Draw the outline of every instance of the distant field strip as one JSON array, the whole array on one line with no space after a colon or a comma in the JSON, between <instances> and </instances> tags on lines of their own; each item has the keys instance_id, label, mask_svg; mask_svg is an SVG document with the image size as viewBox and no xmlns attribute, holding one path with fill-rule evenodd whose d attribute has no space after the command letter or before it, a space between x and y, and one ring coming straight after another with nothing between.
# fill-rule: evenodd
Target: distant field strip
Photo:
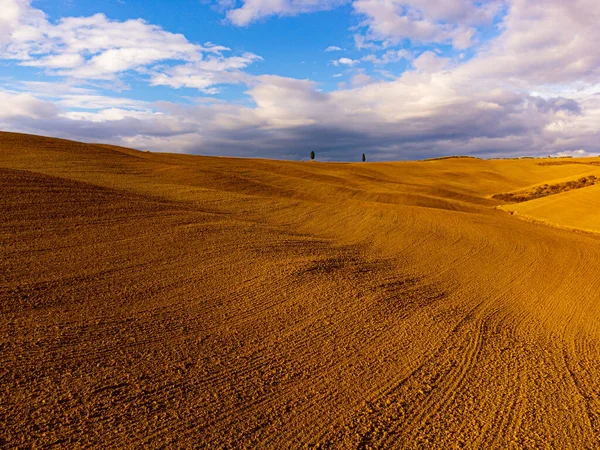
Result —
<instances>
[{"instance_id":1,"label":"distant field strip","mask_svg":"<svg viewBox=\"0 0 600 450\"><path fill-rule=\"evenodd\" d=\"M594 174L586 177L582 177L577 180L574 180L556 184L546 184L520 191L493 195L492 198L508 202L515 203L525 202L531 200L572 190L592 186L598 182L598 180Z\"/></svg>"}]
</instances>

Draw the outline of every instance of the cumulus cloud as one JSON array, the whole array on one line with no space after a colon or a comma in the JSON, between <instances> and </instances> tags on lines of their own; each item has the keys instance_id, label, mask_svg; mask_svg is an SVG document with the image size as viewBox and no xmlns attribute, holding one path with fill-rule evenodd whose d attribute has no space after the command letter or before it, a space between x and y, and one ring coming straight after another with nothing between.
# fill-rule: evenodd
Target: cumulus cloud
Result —
<instances>
[{"instance_id":1,"label":"cumulus cloud","mask_svg":"<svg viewBox=\"0 0 600 450\"><path fill-rule=\"evenodd\" d=\"M246 53L240 56L225 58L220 56L216 57L210 57L202 61L180 65L169 68L163 68L152 72L150 85L162 85L175 88L186 87L195 88L206 93L212 93L216 92L215 88L210 87L220 84L233 84L247 82L249 78L242 70L251 64L256 61L262 60L262 58L252 53Z\"/></svg>"},{"instance_id":2,"label":"cumulus cloud","mask_svg":"<svg viewBox=\"0 0 600 450\"><path fill-rule=\"evenodd\" d=\"M440 57L434 53L430 51L426 51L416 58L413 62L414 67L419 70L425 72L434 72L439 71L445 68L448 63L448 59Z\"/></svg>"},{"instance_id":3,"label":"cumulus cloud","mask_svg":"<svg viewBox=\"0 0 600 450\"><path fill-rule=\"evenodd\" d=\"M451 43L455 48L462 49L472 46L476 31L476 26L485 23L490 23L501 9L501 1L447 0L354 0L353 9L363 20L362 26L367 27L367 35L362 37L361 44L366 40L377 41L384 41L387 45L397 43L407 38L416 42L433 43Z\"/></svg>"},{"instance_id":4,"label":"cumulus cloud","mask_svg":"<svg viewBox=\"0 0 600 450\"><path fill-rule=\"evenodd\" d=\"M240 56L225 56L231 49L208 42L202 45L190 42L183 35L171 33L158 26L150 24L141 19L129 20L122 22L108 19L104 14L96 14L90 17L62 18L55 24L48 21L43 12L31 6L29 0L1 0L4 14L0 20L0 56L4 59L18 60L21 65L45 69L47 74L84 80L117 80L120 75L133 70L140 75L151 73L151 83L155 85L162 84L174 87L191 87L206 91L212 86L223 83L238 83L242 77L239 71L261 58L251 53L246 53Z\"/></svg>"},{"instance_id":5,"label":"cumulus cloud","mask_svg":"<svg viewBox=\"0 0 600 450\"><path fill-rule=\"evenodd\" d=\"M28 93L18 93L14 94L0 91L0 104L2 104L2 108L0 108L0 119L8 120L12 120L24 118L40 119L44 119L55 116L58 110L56 106L50 102L42 100Z\"/></svg>"},{"instance_id":6,"label":"cumulus cloud","mask_svg":"<svg viewBox=\"0 0 600 450\"><path fill-rule=\"evenodd\" d=\"M34 39L39 36L34 26L45 23L45 16L43 12L30 7L30 0L0 0L0 6L2 13L0 16L0 48L1 48L16 40ZM25 21L27 26L23 27Z\"/></svg>"},{"instance_id":7,"label":"cumulus cloud","mask_svg":"<svg viewBox=\"0 0 600 450\"><path fill-rule=\"evenodd\" d=\"M33 128L40 132L87 140L102 140L139 148L247 156L303 157L306 148L317 148L325 159L350 159L354 153L368 151L374 159L389 159L459 153L501 156L531 154L550 154L578 148L592 153L598 137L597 121L600 117L600 104L580 104L581 113L573 113L574 105L555 99L541 100L528 94L501 88L489 89L485 82L475 84L462 80L450 71L433 73L407 72L395 81L379 82L365 78L353 80L354 87L329 93L320 92L317 84L311 81L272 76L257 77L248 92L255 106L242 106L225 102L201 103L187 106L169 103L139 105L138 109L104 108L94 113L84 112L76 113L50 110L42 117L25 120L13 116L0 119L0 125L10 124L29 131ZM32 98L19 100L31 110L40 110Z\"/></svg>"},{"instance_id":8,"label":"cumulus cloud","mask_svg":"<svg viewBox=\"0 0 600 450\"><path fill-rule=\"evenodd\" d=\"M338 51L342 51L344 50L340 47L336 46L330 46L325 49L325 52L333 52Z\"/></svg>"},{"instance_id":9,"label":"cumulus cloud","mask_svg":"<svg viewBox=\"0 0 600 450\"><path fill-rule=\"evenodd\" d=\"M350 67L358 64L361 62L358 60L354 60L350 58L344 57L343 57L333 61L334 66L338 67L339 66L346 66Z\"/></svg>"},{"instance_id":10,"label":"cumulus cloud","mask_svg":"<svg viewBox=\"0 0 600 450\"><path fill-rule=\"evenodd\" d=\"M372 77L366 74L361 72L362 73L358 73L351 78L351 85L354 87L360 87L368 85L376 82L376 80Z\"/></svg>"},{"instance_id":11,"label":"cumulus cloud","mask_svg":"<svg viewBox=\"0 0 600 450\"><path fill-rule=\"evenodd\" d=\"M559 0L548 0L542 4L523 0L508 0L497 38L473 49L474 55L465 61L447 58L432 51L403 50L394 44L405 38L423 42L451 43L457 49L474 43L475 28L497 17L498 2L438 1L355 0L354 9L363 21L358 41L371 53L361 59L339 58L333 62L354 76L337 90L325 93L316 81L271 75L251 76L244 70L261 59L250 52L226 57L227 49L211 44L198 45L142 21L113 22L101 15L50 24L42 14L19 15L24 8L36 13L25 1L12 0L17 15L3 15L0 31L3 55L54 74L68 74L69 80L117 77L125 70L136 71L154 85L195 88L209 93L221 83L242 83L248 86L246 103L195 100L192 104L136 101L67 83L24 83L0 91L0 128L86 140L100 140L138 148L216 154L297 158L305 156L307 148L317 149L324 159L350 159L367 151L370 160L425 157L455 153L491 156L546 155L550 154L579 155L598 153L600 113L599 54L593 48L599 37L600 4L589 0L576 0L571 5ZM104 41L96 33L97 26L107 30L114 26L135 30L154 44L127 45L114 37ZM271 2L275 6L248 20L275 14L294 14L317 9L316 2L289 1ZM382 71L385 81L355 67L363 60L381 65L405 59L411 62L405 72L398 74ZM92 50L89 54L79 50L89 37ZM13 25L35 21L39 27ZM238 10L260 4L247 1ZM65 23L70 32L56 30Z\"/></svg>"},{"instance_id":12,"label":"cumulus cloud","mask_svg":"<svg viewBox=\"0 0 600 450\"><path fill-rule=\"evenodd\" d=\"M578 82L597 82L600 71L600 54L595 47L600 37L600 3L594 0L576 0L569 2L558 0L548 0L542 3L523 0L512 0L503 24L503 33L485 50L464 69L469 75L480 78L489 77L493 79L503 78L528 83L530 87L536 85Z\"/></svg>"}]
</instances>

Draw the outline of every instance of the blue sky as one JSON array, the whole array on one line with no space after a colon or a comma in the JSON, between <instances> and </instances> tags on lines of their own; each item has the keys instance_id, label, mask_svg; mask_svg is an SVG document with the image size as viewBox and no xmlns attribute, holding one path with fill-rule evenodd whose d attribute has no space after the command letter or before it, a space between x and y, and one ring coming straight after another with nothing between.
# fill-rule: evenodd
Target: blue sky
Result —
<instances>
[{"instance_id":1,"label":"blue sky","mask_svg":"<svg viewBox=\"0 0 600 450\"><path fill-rule=\"evenodd\" d=\"M320 12L312 15L301 15L293 17L273 18L265 18L252 26L242 27L228 23L215 4L203 3L197 0L179 0L175 9L172 2L166 1L151 2L145 1L68 1L62 0L57 2L34 2L35 5L43 6L50 19L55 21L67 16L90 16L97 13L102 13L114 20L125 21L131 19L142 18L149 23L157 25L170 32L183 34L189 41L199 43L212 42L231 48L234 54L252 52L261 56L264 60L248 68L248 72L258 75L264 73L300 78L310 78L317 77L326 83L331 81L331 76L337 72L330 62L332 56L325 53L325 42L336 43L352 49L352 37L347 28L352 14L348 5L329 11Z\"/></svg>"},{"instance_id":2,"label":"blue sky","mask_svg":"<svg viewBox=\"0 0 600 450\"><path fill-rule=\"evenodd\" d=\"M138 0L0 0L0 99L6 107L0 114L0 129L58 136L86 141L103 141L144 149L222 155L301 159L314 149L322 160L354 160L366 151L372 160L412 159L451 154L469 154L488 157L548 154L597 154L600 111L598 80L600 60L593 43L599 38L600 7L592 0L577 0L577 9L557 0L541 3L528 0L219 0L144 1Z\"/></svg>"}]
</instances>

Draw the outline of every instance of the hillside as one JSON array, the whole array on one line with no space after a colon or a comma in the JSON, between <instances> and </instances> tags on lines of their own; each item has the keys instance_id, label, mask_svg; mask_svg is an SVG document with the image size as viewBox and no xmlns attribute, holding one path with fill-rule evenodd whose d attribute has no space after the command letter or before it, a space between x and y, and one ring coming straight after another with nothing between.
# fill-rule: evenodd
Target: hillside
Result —
<instances>
[{"instance_id":1,"label":"hillside","mask_svg":"<svg viewBox=\"0 0 600 450\"><path fill-rule=\"evenodd\" d=\"M560 165L548 160L485 160L466 158L386 163L332 163L223 158L154 153L11 133L0 133L0 434L0 447L215 448L455 448L507 448L522 447L593 448L600 445L600 301L600 235L558 228L567 227L598 231L598 185L508 205L492 196L600 175L600 167L583 159ZM530 219L553 223L551 228Z\"/></svg>"}]
</instances>

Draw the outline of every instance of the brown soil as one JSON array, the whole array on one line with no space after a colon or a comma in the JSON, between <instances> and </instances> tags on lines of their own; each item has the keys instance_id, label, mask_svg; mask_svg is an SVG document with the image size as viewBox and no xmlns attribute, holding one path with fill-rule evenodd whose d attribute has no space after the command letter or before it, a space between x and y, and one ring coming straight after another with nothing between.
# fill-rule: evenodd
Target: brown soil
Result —
<instances>
[{"instance_id":1,"label":"brown soil","mask_svg":"<svg viewBox=\"0 0 600 450\"><path fill-rule=\"evenodd\" d=\"M484 161L469 158L407 163L325 164L159 154L0 132L0 447L5 448L409 448L594 448L600 446L600 238L521 221L496 209L491 194L581 175L584 165L539 167L534 161Z\"/></svg>"}]
</instances>

